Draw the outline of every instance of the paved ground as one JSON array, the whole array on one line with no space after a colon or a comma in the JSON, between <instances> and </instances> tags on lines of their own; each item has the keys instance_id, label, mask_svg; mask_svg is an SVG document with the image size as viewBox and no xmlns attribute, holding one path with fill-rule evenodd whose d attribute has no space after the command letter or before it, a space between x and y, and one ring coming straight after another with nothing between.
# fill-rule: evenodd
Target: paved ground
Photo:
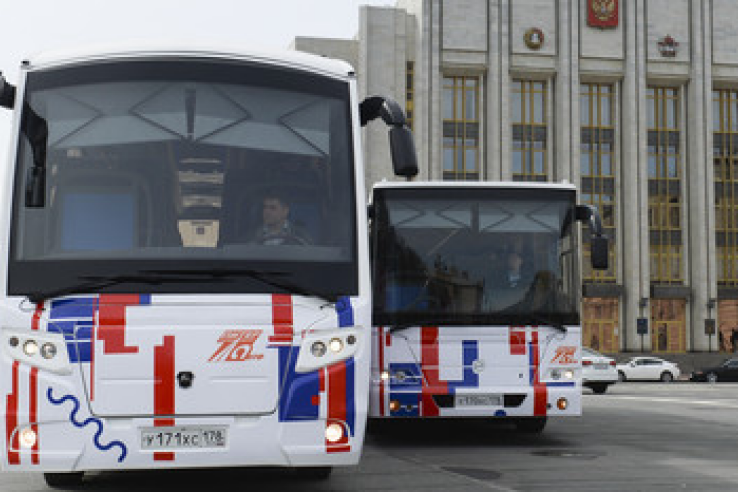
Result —
<instances>
[{"instance_id":1,"label":"paved ground","mask_svg":"<svg viewBox=\"0 0 738 492\"><path fill-rule=\"evenodd\" d=\"M361 465L357 468L339 469L326 482L306 483L281 470L239 470L94 474L86 480L85 490L117 492L187 488L205 490L221 487L225 490L336 491L412 491L416 490L483 491L649 491L726 491L738 489L738 384L706 384L678 383L668 384L622 383L610 388L605 395L594 395L585 389L583 417L551 422L542 436L520 435L510 428L497 426L487 421L455 421L399 422L368 436ZM26 491L47 490L40 476L28 474L1 474L0 491Z\"/></svg>"}]
</instances>

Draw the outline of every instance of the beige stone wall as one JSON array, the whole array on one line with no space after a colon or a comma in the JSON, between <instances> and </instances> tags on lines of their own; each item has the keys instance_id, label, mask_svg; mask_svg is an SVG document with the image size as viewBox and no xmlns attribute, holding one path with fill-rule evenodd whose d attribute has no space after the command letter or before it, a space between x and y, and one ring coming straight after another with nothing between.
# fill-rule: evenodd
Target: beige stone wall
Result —
<instances>
[{"instance_id":1,"label":"beige stone wall","mask_svg":"<svg viewBox=\"0 0 738 492\"><path fill-rule=\"evenodd\" d=\"M587 0L579 0L579 19L580 39L579 50L582 58L593 58L597 59L618 60L622 59L624 55L624 24L623 20L624 12L624 0L619 1L619 22L617 28L611 28L603 29L587 26Z\"/></svg>"},{"instance_id":2,"label":"beige stone wall","mask_svg":"<svg viewBox=\"0 0 738 492\"><path fill-rule=\"evenodd\" d=\"M511 24L510 28L511 44L511 51L515 54L531 54L531 50L525 45L524 34L529 28L537 27L544 32L545 38L543 46L534 54L555 56L557 49L557 0L528 0L524 1L512 1L508 4L511 11Z\"/></svg>"},{"instance_id":3,"label":"beige stone wall","mask_svg":"<svg viewBox=\"0 0 738 492\"><path fill-rule=\"evenodd\" d=\"M734 0L711 0L712 10L710 13L712 24L712 31L711 36L713 57L712 55L712 61L716 64L727 64L738 65L738 31L736 28L736 21L738 18L738 3Z\"/></svg>"},{"instance_id":4,"label":"beige stone wall","mask_svg":"<svg viewBox=\"0 0 738 492\"><path fill-rule=\"evenodd\" d=\"M647 0L645 4L645 10L647 34L647 55L649 61L660 61L664 60L659 51L658 42L668 34L679 43L677 55L671 61L682 62L688 62L690 58L690 0Z\"/></svg>"},{"instance_id":5,"label":"beige stone wall","mask_svg":"<svg viewBox=\"0 0 738 492\"><path fill-rule=\"evenodd\" d=\"M487 51L487 0L443 0L442 7L442 49L447 50L455 50L481 52Z\"/></svg>"}]
</instances>

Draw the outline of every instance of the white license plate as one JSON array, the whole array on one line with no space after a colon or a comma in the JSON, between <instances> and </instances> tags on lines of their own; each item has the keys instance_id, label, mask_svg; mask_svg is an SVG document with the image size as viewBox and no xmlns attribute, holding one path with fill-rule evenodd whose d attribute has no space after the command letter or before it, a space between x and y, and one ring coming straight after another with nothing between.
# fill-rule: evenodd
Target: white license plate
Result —
<instances>
[{"instance_id":1,"label":"white license plate","mask_svg":"<svg viewBox=\"0 0 738 492\"><path fill-rule=\"evenodd\" d=\"M455 407L492 406L502 406L502 395L486 394L471 394L469 395L455 395Z\"/></svg>"},{"instance_id":2,"label":"white license plate","mask_svg":"<svg viewBox=\"0 0 738 492\"><path fill-rule=\"evenodd\" d=\"M227 428L224 426L188 426L186 427L154 427L141 429L141 448L145 450L160 450L216 448L225 448L227 441Z\"/></svg>"}]
</instances>

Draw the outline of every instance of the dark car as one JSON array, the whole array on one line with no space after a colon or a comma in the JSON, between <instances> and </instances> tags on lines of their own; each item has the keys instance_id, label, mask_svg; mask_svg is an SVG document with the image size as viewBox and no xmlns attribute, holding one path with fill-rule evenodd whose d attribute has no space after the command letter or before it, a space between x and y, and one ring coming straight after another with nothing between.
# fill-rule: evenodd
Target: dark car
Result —
<instances>
[{"instance_id":1,"label":"dark car","mask_svg":"<svg viewBox=\"0 0 738 492\"><path fill-rule=\"evenodd\" d=\"M738 358L731 359L727 359L721 366L705 368L692 372L690 379L692 381L704 381L712 383L719 382L738 382Z\"/></svg>"}]
</instances>

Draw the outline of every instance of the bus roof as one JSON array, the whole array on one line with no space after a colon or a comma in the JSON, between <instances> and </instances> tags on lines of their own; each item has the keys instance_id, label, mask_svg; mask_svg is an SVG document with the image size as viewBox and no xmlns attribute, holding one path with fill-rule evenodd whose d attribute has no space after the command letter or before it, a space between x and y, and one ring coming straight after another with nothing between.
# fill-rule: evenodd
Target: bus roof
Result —
<instances>
[{"instance_id":1,"label":"bus roof","mask_svg":"<svg viewBox=\"0 0 738 492\"><path fill-rule=\"evenodd\" d=\"M45 69L82 63L126 59L141 59L167 57L196 58L207 57L246 61L255 61L314 72L340 78L346 78L354 75L354 69L346 62L292 50L254 49L225 44L207 44L187 42L175 43L164 43L160 42L137 42L109 45L87 45L83 47L49 51L36 54L23 61L23 68L28 70Z\"/></svg>"},{"instance_id":2,"label":"bus roof","mask_svg":"<svg viewBox=\"0 0 738 492\"><path fill-rule=\"evenodd\" d=\"M461 189L465 188L490 189L538 189L570 191L576 191L576 187L570 183L549 183L527 182L497 181L394 181L382 181L374 185L374 189L426 189L430 188Z\"/></svg>"}]
</instances>

